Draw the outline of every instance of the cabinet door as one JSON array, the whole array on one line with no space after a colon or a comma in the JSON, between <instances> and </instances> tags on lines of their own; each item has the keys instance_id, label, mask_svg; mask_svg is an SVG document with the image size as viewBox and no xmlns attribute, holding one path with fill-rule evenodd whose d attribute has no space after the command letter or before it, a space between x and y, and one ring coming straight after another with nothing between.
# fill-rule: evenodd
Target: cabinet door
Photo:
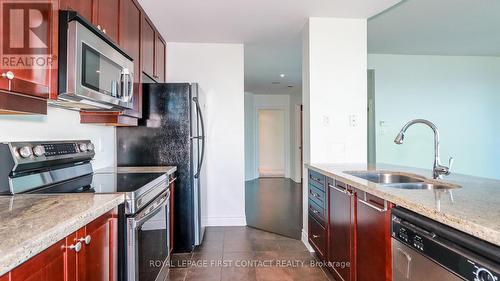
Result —
<instances>
[{"instance_id":1,"label":"cabinet door","mask_svg":"<svg viewBox=\"0 0 500 281\"><path fill-rule=\"evenodd\" d=\"M93 221L77 232L79 239L86 239L86 237L90 237L90 243L86 243L78 254L77 263L79 281L102 281L115 280L116 276L116 243L117 239L116 234L116 230L113 213L108 213Z\"/></svg>"},{"instance_id":2,"label":"cabinet door","mask_svg":"<svg viewBox=\"0 0 500 281\"><path fill-rule=\"evenodd\" d=\"M9 273L5 273L7 274L0 276L0 281L9 281Z\"/></svg>"},{"instance_id":3,"label":"cabinet door","mask_svg":"<svg viewBox=\"0 0 500 281\"><path fill-rule=\"evenodd\" d=\"M154 63L155 41L155 33L154 29L152 25L144 14L142 18L141 33L141 40L142 46L141 50L142 56L141 58L142 62L142 71L147 75L152 78L154 78Z\"/></svg>"},{"instance_id":4,"label":"cabinet door","mask_svg":"<svg viewBox=\"0 0 500 281\"><path fill-rule=\"evenodd\" d=\"M123 114L134 117L142 117L142 88L140 83L141 73L141 62L140 57L141 39L140 35L141 27L141 10L134 0L121 0L120 17L120 45L126 53L132 57L134 61L134 97L133 101L134 105L134 109L125 111Z\"/></svg>"},{"instance_id":5,"label":"cabinet door","mask_svg":"<svg viewBox=\"0 0 500 281\"><path fill-rule=\"evenodd\" d=\"M166 44L163 40L159 34L156 34L155 45L155 70L156 68L155 76L154 78L160 83L165 82L165 74Z\"/></svg>"},{"instance_id":6,"label":"cabinet door","mask_svg":"<svg viewBox=\"0 0 500 281\"><path fill-rule=\"evenodd\" d=\"M356 238L357 253L356 268L358 268L357 275L357 280L388 281L392 280L391 259L390 211L391 204L379 198L364 192L358 192L357 213L357 229Z\"/></svg>"},{"instance_id":7,"label":"cabinet door","mask_svg":"<svg viewBox=\"0 0 500 281\"><path fill-rule=\"evenodd\" d=\"M102 31L111 38L114 42L118 42L119 26L119 0L97 0L96 19L96 24L99 28L100 25Z\"/></svg>"},{"instance_id":8,"label":"cabinet door","mask_svg":"<svg viewBox=\"0 0 500 281\"><path fill-rule=\"evenodd\" d=\"M89 21L92 22L93 18L92 17L93 13L94 1L97 1L95 0L60 0L59 5L61 10L70 10L78 12L79 14Z\"/></svg>"},{"instance_id":9,"label":"cabinet door","mask_svg":"<svg viewBox=\"0 0 500 281\"><path fill-rule=\"evenodd\" d=\"M57 5L48 6L41 3L37 6L33 3L2 3L3 12L2 17L5 15L9 20L4 21L4 25L0 33L3 40L0 69L0 90L47 99L51 91L57 91L57 36L58 18ZM35 8L39 13L41 20L40 24L34 27L30 27L26 26L29 13L31 7Z\"/></svg>"},{"instance_id":10,"label":"cabinet door","mask_svg":"<svg viewBox=\"0 0 500 281\"><path fill-rule=\"evenodd\" d=\"M10 281L65 281L65 263L66 249L65 238L64 240L59 241L47 249L17 267L10 272L11 277Z\"/></svg>"},{"instance_id":11,"label":"cabinet door","mask_svg":"<svg viewBox=\"0 0 500 281\"><path fill-rule=\"evenodd\" d=\"M354 209L354 192L346 185L338 181L328 179L328 183L330 195L329 212L329 260L333 265L333 273L339 277L338 279L346 281L350 280L354 280L353 268L354 228L354 220L355 216ZM348 262L350 266L340 266L336 264L338 262Z\"/></svg>"}]
</instances>

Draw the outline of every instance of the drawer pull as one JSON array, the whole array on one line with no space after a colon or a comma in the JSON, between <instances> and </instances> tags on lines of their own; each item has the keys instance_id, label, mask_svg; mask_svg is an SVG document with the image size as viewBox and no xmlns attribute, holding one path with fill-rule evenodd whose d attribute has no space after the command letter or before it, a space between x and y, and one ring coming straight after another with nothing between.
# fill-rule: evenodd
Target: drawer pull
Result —
<instances>
[{"instance_id":1,"label":"drawer pull","mask_svg":"<svg viewBox=\"0 0 500 281\"><path fill-rule=\"evenodd\" d=\"M381 208L369 202L362 199L358 199L359 202L373 209L377 210L377 211L382 213L387 211L388 209L387 205L387 201L384 200L384 208Z\"/></svg>"},{"instance_id":2,"label":"drawer pull","mask_svg":"<svg viewBox=\"0 0 500 281\"><path fill-rule=\"evenodd\" d=\"M311 208L310 210L315 214L319 214L320 212L316 210Z\"/></svg>"},{"instance_id":3,"label":"drawer pull","mask_svg":"<svg viewBox=\"0 0 500 281\"><path fill-rule=\"evenodd\" d=\"M316 198L321 199L321 196L319 194L312 191L310 191L311 195Z\"/></svg>"},{"instance_id":4,"label":"drawer pull","mask_svg":"<svg viewBox=\"0 0 500 281\"><path fill-rule=\"evenodd\" d=\"M315 181L320 182L321 182L321 179L317 178L315 178L315 177L311 175L310 178Z\"/></svg>"},{"instance_id":5,"label":"drawer pull","mask_svg":"<svg viewBox=\"0 0 500 281\"><path fill-rule=\"evenodd\" d=\"M312 235L314 239L316 239L320 237L319 235Z\"/></svg>"},{"instance_id":6,"label":"drawer pull","mask_svg":"<svg viewBox=\"0 0 500 281\"><path fill-rule=\"evenodd\" d=\"M329 188L331 188L341 193L345 194L349 196L353 196L353 193L350 191L346 189L342 189L338 187L331 184L328 184Z\"/></svg>"}]
</instances>

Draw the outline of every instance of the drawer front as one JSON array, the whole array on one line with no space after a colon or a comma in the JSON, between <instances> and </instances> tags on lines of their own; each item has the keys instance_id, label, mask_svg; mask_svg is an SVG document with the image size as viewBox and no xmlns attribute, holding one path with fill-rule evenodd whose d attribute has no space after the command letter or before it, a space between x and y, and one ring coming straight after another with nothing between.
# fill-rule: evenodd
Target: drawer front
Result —
<instances>
[{"instance_id":1,"label":"drawer front","mask_svg":"<svg viewBox=\"0 0 500 281\"><path fill-rule=\"evenodd\" d=\"M309 201L309 214L315 218L316 218L319 223L323 226L325 226L326 218L325 213L325 209L317 205L314 201L310 200Z\"/></svg>"},{"instance_id":2,"label":"drawer front","mask_svg":"<svg viewBox=\"0 0 500 281\"><path fill-rule=\"evenodd\" d=\"M311 245L314 249L320 258L323 260L326 258L326 230L321 224L317 222L315 218L310 215L309 215L308 219L309 235L309 241Z\"/></svg>"},{"instance_id":3,"label":"drawer front","mask_svg":"<svg viewBox=\"0 0 500 281\"><path fill-rule=\"evenodd\" d=\"M326 193L320 189L312 185L309 185L309 199L312 200L321 207L324 208L325 208L326 197Z\"/></svg>"},{"instance_id":4,"label":"drawer front","mask_svg":"<svg viewBox=\"0 0 500 281\"><path fill-rule=\"evenodd\" d=\"M314 171L310 170L309 169L308 183L324 191L325 191L326 177L323 175Z\"/></svg>"}]
</instances>

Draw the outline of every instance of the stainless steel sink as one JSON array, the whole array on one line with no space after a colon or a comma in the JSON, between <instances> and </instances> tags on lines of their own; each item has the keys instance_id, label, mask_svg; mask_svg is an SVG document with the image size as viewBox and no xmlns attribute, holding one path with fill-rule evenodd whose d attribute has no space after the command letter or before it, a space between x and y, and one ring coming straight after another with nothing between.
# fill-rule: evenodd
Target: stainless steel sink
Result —
<instances>
[{"instance_id":1,"label":"stainless steel sink","mask_svg":"<svg viewBox=\"0 0 500 281\"><path fill-rule=\"evenodd\" d=\"M347 174L367 180L371 182L383 185L387 187L402 189L417 190L447 190L459 188L462 186L448 184L434 183L427 181L423 178L392 172L382 171L345 171Z\"/></svg>"},{"instance_id":2,"label":"stainless steel sink","mask_svg":"<svg viewBox=\"0 0 500 281\"><path fill-rule=\"evenodd\" d=\"M462 186L453 185L439 184L438 184L422 182L418 183L408 183L394 184L390 184L386 185L387 187L403 189L407 189L412 190L410 189L421 190L449 190L459 188Z\"/></svg>"},{"instance_id":3,"label":"stainless steel sink","mask_svg":"<svg viewBox=\"0 0 500 281\"><path fill-rule=\"evenodd\" d=\"M420 183L424 181L419 178L388 172L371 172L355 171L353 172L345 172L348 174L379 184L384 184L405 183Z\"/></svg>"}]
</instances>

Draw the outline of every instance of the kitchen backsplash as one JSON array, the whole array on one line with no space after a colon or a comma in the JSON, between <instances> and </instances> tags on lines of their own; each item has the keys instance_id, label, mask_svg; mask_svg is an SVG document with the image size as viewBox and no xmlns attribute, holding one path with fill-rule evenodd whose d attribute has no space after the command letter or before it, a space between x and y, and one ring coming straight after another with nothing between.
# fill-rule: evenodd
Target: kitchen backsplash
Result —
<instances>
[{"instance_id":1,"label":"kitchen backsplash","mask_svg":"<svg viewBox=\"0 0 500 281\"><path fill-rule=\"evenodd\" d=\"M11 141L55 140L89 139L95 144L96 150L96 155L93 162L94 168L100 168L110 166L114 166L116 162L116 141L115 143L116 132L115 128L106 126L80 124L80 117L78 112L53 107L49 107L48 112L46 116L4 116L0 115L0 142Z\"/></svg>"}]
</instances>

